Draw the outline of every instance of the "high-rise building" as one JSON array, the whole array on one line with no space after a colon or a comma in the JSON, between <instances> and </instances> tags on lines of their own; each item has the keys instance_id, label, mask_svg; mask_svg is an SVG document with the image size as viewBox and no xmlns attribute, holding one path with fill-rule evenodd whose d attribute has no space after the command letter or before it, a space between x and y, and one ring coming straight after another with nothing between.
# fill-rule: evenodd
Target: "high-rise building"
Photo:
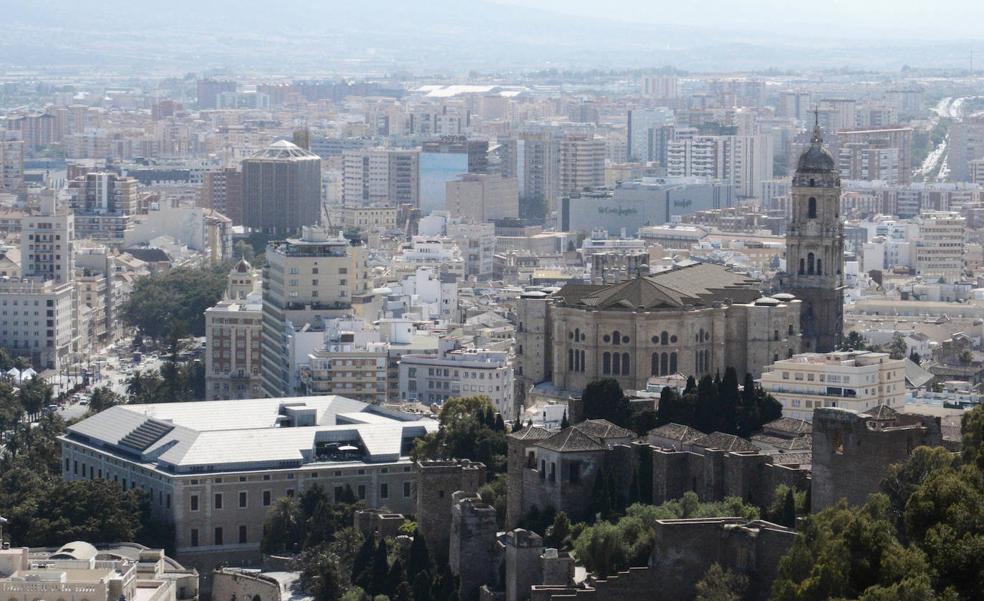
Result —
<instances>
[{"instance_id":1,"label":"high-rise building","mask_svg":"<svg viewBox=\"0 0 984 601\"><path fill-rule=\"evenodd\" d=\"M368 274L365 247L352 245L343 236L333 235L320 227L303 227L301 236L270 244L266 252L267 265L263 273L263 334L261 346L261 362L263 389L266 396L284 396L293 393L298 385L297 374L291 372L292 339L295 332L318 320L351 314L354 305L361 303L368 290Z\"/></svg>"},{"instance_id":2,"label":"high-rise building","mask_svg":"<svg viewBox=\"0 0 984 601\"><path fill-rule=\"evenodd\" d=\"M0 303L5 309L0 316L0 345L13 355L28 357L36 368L58 370L71 360L77 341L77 309L75 301L75 286L71 283L58 283L54 280L26 279L14 278L0 281Z\"/></svg>"},{"instance_id":3,"label":"high-rise building","mask_svg":"<svg viewBox=\"0 0 984 601\"><path fill-rule=\"evenodd\" d=\"M132 218L140 209L139 182L131 177L122 177L114 173L102 172L91 172L70 182L71 206L75 214L75 229L77 238L89 238L101 241L109 245L123 245L126 232L132 229Z\"/></svg>"},{"instance_id":4,"label":"high-rise building","mask_svg":"<svg viewBox=\"0 0 984 601\"><path fill-rule=\"evenodd\" d=\"M16 132L0 130L0 193L15 194L22 200L26 199L26 194L24 176L24 143Z\"/></svg>"},{"instance_id":5,"label":"high-rise building","mask_svg":"<svg viewBox=\"0 0 984 601\"><path fill-rule=\"evenodd\" d=\"M453 217L476 223L481 223L500 219L517 218L519 213L518 189L516 179L486 174L464 174L460 179L446 183L446 208Z\"/></svg>"},{"instance_id":6,"label":"high-rise building","mask_svg":"<svg viewBox=\"0 0 984 601\"><path fill-rule=\"evenodd\" d=\"M659 161L661 156L665 159L665 147L672 138L673 126L673 112L666 108L654 108L652 109L633 109L628 111L627 130L627 137L628 157L630 161Z\"/></svg>"},{"instance_id":7,"label":"high-rise building","mask_svg":"<svg viewBox=\"0 0 984 601\"><path fill-rule=\"evenodd\" d=\"M677 97L678 93L678 78L673 75L645 75L642 80L642 95L649 98L662 99L672 99Z\"/></svg>"},{"instance_id":8,"label":"high-rise building","mask_svg":"<svg viewBox=\"0 0 984 601\"><path fill-rule=\"evenodd\" d=\"M205 311L206 333L205 367L206 371L206 400L259 398L263 396L260 376L262 321L262 307L261 294L256 285L258 279L251 265L244 260L240 260L230 272L225 297L214 306Z\"/></svg>"},{"instance_id":9,"label":"high-rise building","mask_svg":"<svg viewBox=\"0 0 984 601\"><path fill-rule=\"evenodd\" d=\"M747 136L695 136L689 139L679 139L669 143L667 149L667 176L672 177L703 177L722 181L733 185L737 194L742 197L754 197L760 193L762 182L772 179L773 171L772 138L767 135L751 135Z\"/></svg>"},{"instance_id":10,"label":"high-rise building","mask_svg":"<svg viewBox=\"0 0 984 601\"><path fill-rule=\"evenodd\" d=\"M810 146L799 158L791 189L792 217L787 227L786 242L786 274L780 278L783 290L801 300L800 325L804 352L831 352L839 346L843 333L843 281L844 243L843 228L840 217L840 177L831 154L824 146L820 127L816 124Z\"/></svg>"},{"instance_id":11,"label":"high-rise building","mask_svg":"<svg viewBox=\"0 0 984 601\"><path fill-rule=\"evenodd\" d=\"M900 184L907 184L911 182L912 170L912 140L913 130L909 128L883 128L862 130L850 129L838 132L837 137L838 142L841 147L851 145L855 148L865 148L873 150L863 154L871 155L873 151L876 159L872 162L877 163L879 154L885 159L886 168L880 170L887 177L892 177L897 173L896 182ZM892 163L897 163L897 167L889 167ZM866 177L865 179L879 179L874 177ZM847 174L842 173L843 176L847 179Z\"/></svg>"},{"instance_id":12,"label":"high-rise building","mask_svg":"<svg viewBox=\"0 0 984 601\"><path fill-rule=\"evenodd\" d=\"M59 284L72 281L74 269L74 248L75 228L74 215L66 209L59 206L53 195L43 199L39 213L24 217L22 221L21 246L22 273L24 278L38 278L42 280L52 280Z\"/></svg>"},{"instance_id":13,"label":"high-rise building","mask_svg":"<svg viewBox=\"0 0 984 601\"><path fill-rule=\"evenodd\" d=\"M435 210L444 210L446 202L446 184L467 173L488 173L488 142L484 140L469 140L462 136L448 136L437 140L426 142L422 145L420 157L420 207L425 214Z\"/></svg>"},{"instance_id":14,"label":"high-rise building","mask_svg":"<svg viewBox=\"0 0 984 601\"><path fill-rule=\"evenodd\" d=\"M808 92L787 91L779 93L779 98L777 112L780 117L784 117L802 120L806 119L811 109L810 96Z\"/></svg>"},{"instance_id":15,"label":"high-rise building","mask_svg":"<svg viewBox=\"0 0 984 601\"><path fill-rule=\"evenodd\" d=\"M603 186L605 182L605 143L604 139L583 135L570 134L560 141L559 193L563 195L576 196L586 189Z\"/></svg>"},{"instance_id":16,"label":"high-rise building","mask_svg":"<svg viewBox=\"0 0 984 601\"><path fill-rule=\"evenodd\" d=\"M243 174L235 168L225 168L218 170L204 171L201 192L201 207L212 209L231 219L233 224L240 226L243 222L242 204L243 200Z\"/></svg>"},{"instance_id":17,"label":"high-rise building","mask_svg":"<svg viewBox=\"0 0 984 601\"><path fill-rule=\"evenodd\" d=\"M197 80L197 104L199 109L214 109L218 108L220 95L224 93L234 93L236 90L236 83L232 81L222 81L209 79Z\"/></svg>"},{"instance_id":18,"label":"high-rise building","mask_svg":"<svg viewBox=\"0 0 984 601\"><path fill-rule=\"evenodd\" d=\"M385 205L390 206L410 205L415 207L419 204L420 190L420 152L416 150L382 149L358 149L344 152L342 156L342 202L348 206Z\"/></svg>"},{"instance_id":19,"label":"high-rise building","mask_svg":"<svg viewBox=\"0 0 984 601\"><path fill-rule=\"evenodd\" d=\"M243 184L243 225L271 234L285 234L297 232L301 227L319 224L321 214L321 159L316 155L302 149L290 142L281 140L242 162Z\"/></svg>"},{"instance_id":20,"label":"high-rise building","mask_svg":"<svg viewBox=\"0 0 984 601\"><path fill-rule=\"evenodd\" d=\"M956 212L940 211L922 211L915 220L919 228L918 240L915 245L915 261L916 273L929 282L943 281L948 283L959 282L964 274L966 234L966 219Z\"/></svg>"}]
</instances>

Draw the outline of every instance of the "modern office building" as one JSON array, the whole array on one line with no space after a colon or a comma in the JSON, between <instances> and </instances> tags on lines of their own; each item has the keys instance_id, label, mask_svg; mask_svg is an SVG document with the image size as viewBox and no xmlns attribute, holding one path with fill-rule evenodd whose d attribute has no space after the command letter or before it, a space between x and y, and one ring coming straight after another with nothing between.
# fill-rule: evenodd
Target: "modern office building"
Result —
<instances>
[{"instance_id":1,"label":"modern office building","mask_svg":"<svg viewBox=\"0 0 984 601\"><path fill-rule=\"evenodd\" d=\"M559 191L561 195L577 196L585 190L601 186L605 184L605 139L584 135L570 134L560 141L559 152Z\"/></svg>"},{"instance_id":2,"label":"modern office building","mask_svg":"<svg viewBox=\"0 0 984 601\"><path fill-rule=\"evenodd\" d=\"M437 430L438 422L382 409L339 396L320 396L115 406L70 426L61 439L63 478L68 481L102 479L119 483L126 490L139 489L148 494L153 514L174 526L176 555L182 560L229 561L258 560L262 529L267 514L279 498L300 495L307 488L319 484L333 500L348 487L370 507L408 513L414 512L416 475L409 454L415 439Z\"/></svg>"},{"instance_id":3,"label":"modern office building","mask_svg":"<svg viewBox=\"0 0 984 601\"><path fill-rule=\"evenodd\" d=\"M24 177L24 143L17 132L4 130L0 130L0 193L14 194L22 200L26 200L26 193Z\"/></svg>"},{"instance_id":4,"label":"modern office building","mask_svg":"<svg viewBox=\"0 0 984 601\"><path fill-rule=\"evenodd\" d=\"M687 139L679 139L669 142L667 149L667 176L672 177L703 177L723 181L733 185L739 197L756 197L761 191L762 182L773 179L773 160L772 137L765 135L728 136L697 136Z\"/></svg>"},{"instance_id":5,"label":"modern office building","mask_svg":"<svg viewBox=\"0 0 984 601\"><path fill-rule=\"evenodd\" d=\"M420 152L416 150L388 149L357 149L345 151L342 155L342 202L349 206L383 206L396 207L403 205L418 206L420 195Z\"/></svg>"},{"instance_id":6,"label":"modern office building","mask_svg":"<svg viewBox=\"0 0 984 601\"><path fill-rule=\"evenodd\" d=\"M294 331L323 318L338 317L352 312L363 303L368 292L368 283L365 246L354 246L345 238L316 227L303 227L301 236L270 244L266 251L267 264L263 273L263 336L261 346L261 366L264 391L267 396L285 396L293 393L295 376L290 369L290 337Z\"/></svg>"},{"instance_id":7,"label":"modern office building","mask_svg":"<svg viewBox=\"0 0 984 601\"><path fill-rule=\"evenodd\" d=\"M282 235L296 233L301 227L319 224L321 216L321 158L283 139L242 162L243 186L243 225L265 233Z\"/></svg>"},{"instance_id":8,"label":"modern office building","mask_svg":"<svg viewBox=\"0 0 984 601\"><path fill-rule=\"evenodd\" d=\"M486 396L493 402L497 411L508 417L515 414L514 398L513 371L507 352L478 349L444 348L437 355L409 354L401 356L399 367L400 399L406 401L417 401L429 404L442 403L449 398L467 396Z\"/></svg>"},{"instance_id":9,"label":"modern office building","mask_svg":"<svg viewBox=\"0 0 984 601\"><path fill-rule=\"evenodd\" d=\"M628 111L627 126L627 139L628 157L630 161L641 161L646 162L655 161L665 165L666 146L673 137L674 114L669 108L660 107L648 109L632 109Z\"/></svg>"},{"instance_id":10,"label":"modern office building","mask_svg":"<svg viewBox=\"0 0 984 601\"><path fill-rule=\"evenodd\" d=\"M767 366L760 380L763 389L783 404L782 417L812 421L814 410L823 407L836 407L862 412L884 405L897 409L902 407L906 395L905 378L905 359L893 360L888 354L863 351L798 354Z\"/></svg>"}]
</instances>

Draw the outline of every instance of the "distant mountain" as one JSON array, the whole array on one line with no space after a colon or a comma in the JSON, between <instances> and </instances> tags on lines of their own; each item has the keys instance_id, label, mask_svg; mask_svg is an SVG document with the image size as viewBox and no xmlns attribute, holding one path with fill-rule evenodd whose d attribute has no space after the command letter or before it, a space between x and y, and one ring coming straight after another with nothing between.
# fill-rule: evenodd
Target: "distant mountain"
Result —
<instances>
[{"instance_id":1,"label":"distant mountain","mask_svg":"<svg viewBox=\"0 0 984 601\"><path fill-rule=\"evenodd\" d=\"M800 32L754 33L707 28L628 23L564 15L481 0L361 0L353 3L334 0L174 0L149 6L145 0L102 0L79 7L75 0L6 0L0 34L0 64L34 67L71 64L140 69L197 70L213 66L290 73L308 72L375 73L404 69L417 73L475 70L504 71L553 68L633 68L669 65L695 70L731 70L828 66L897 68L904 63L943 66L964 56L960 45L903 44L889 52L873 52L861 42L801 36Z\"/></svg>"}]
</instances>

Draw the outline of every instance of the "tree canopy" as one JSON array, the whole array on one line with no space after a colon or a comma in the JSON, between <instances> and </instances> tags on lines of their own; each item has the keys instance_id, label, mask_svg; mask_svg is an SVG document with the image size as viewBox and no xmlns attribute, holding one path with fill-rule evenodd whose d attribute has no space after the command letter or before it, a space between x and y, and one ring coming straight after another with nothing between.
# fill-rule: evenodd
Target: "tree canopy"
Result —
<instances>
[{"instance_id":1,"label":"tree canopy","mask_svg":"<svg viewBox=\"0 0 984 601\"><path fill-rule=\"evenodd\" d=\"M444 402L439 417L439 430L417 440L412 454L415 460L432 459L467 459L484 463L491 473L502 473L506 470L507 436L505 425L501 418L496 416L494 407L489 399L483 396L451 398Z\"/></svg>"},{"instance_id":2,"label":"tree canopy","mask_svg":"<svg viewBox=\"0 0 984 601\"><path fill-rule=\"evenodd\" d=\"M141 335L160 341L169 342L191 335L202 337L205 333L204 311L221 299L227 284L228 266L224 264L216 267L204 268L178 268L159 274L151 275L138 279L130 296L120 309L121 318L127 325L137 328Z\"/></svg>"},{"instance_id":3,"label":"tree canopy","mask_svg":"<svg viewBox=\"0 0 984 601\"><path fill-rule=\"evenodd\" d=\"M739 388L736 370L729 367L720 381L705 375L698 383L691 377L686 388L682 394L677 393L674 389L667 387L662 390L656 417L658 425L676 423L693 427L706 433L717 431L746 437L760 430L762 425L781 417L781 404L757 385L750 374L746 374L743 387Z\"/></svg>"}]
</instances>

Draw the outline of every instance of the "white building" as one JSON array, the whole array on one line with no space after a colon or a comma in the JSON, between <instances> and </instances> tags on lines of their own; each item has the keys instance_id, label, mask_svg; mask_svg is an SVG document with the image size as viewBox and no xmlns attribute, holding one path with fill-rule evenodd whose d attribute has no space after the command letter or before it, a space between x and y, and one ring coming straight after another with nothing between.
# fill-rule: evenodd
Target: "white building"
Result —
<instances>
[{"instance_id":1,"label":"white building","mask_svg":"<svg viewBox=\"0 0 984 601\"><path fill-rule=\"evenodd\" d=\"M892 360L887 353L852 352L804 353L776 362L765 368L760 381L763 389L777 399L783 405L782 416L811 421L814 409L822 407L840 407L862 412L880 405L901 408L905 398L905 359Z\"/></svg>"},{"instance_id":2,"label":"white building","mask_svg":"<svg viewBox=\"0 0 984 601\"><path fill-rule=\"evenodd\" d=\"M745 197L754 197L762 192L762 182L773 179L773 151L771 137L766 135L743 136L696 136L690 139L672 141L667 146L667 175L671 177L704 177L724 181L734 185L737 195Z\"/></svg>"},{"instance_id":3,"label":"white building","mask_svg":"<svg viewBox=\"0 0 984 601\"><path fill-rule=\"evenodd\" d=\"M0 345L16 356L26 356L38 367L58 370L72 359L72 354L77 351L78 328L76 308L74 301L74 285L70 283L59 284L51 280L6 279L0 281Z\"/></svg>"},{"instance_id":4,"label":"white building","mask_svg":"<svg viewBox=\"0 0 984 601\"><path fill-rule=\"evenodd\" d=\"M964 259L966 236L966 220L956 212L924 211L915 220L919 228L919 238L915 247L915 264L917 274L929 279L940 279L946 282L953 282L962 279L964 270Z\"/></svg>"},{"instance_id":5,"label":"white building","mask_svg":"<svg viewBox=\"0 0 984 601\"><path fill-rule=\"evenodd\" d=\"M402 357L399 364L400 400L428 403L442 403L449 398L467 396L486 396L492 401L498 411L506 416L514 415L513 369L507 352L478 349L444 349L437 356L431 355L409 354Z\"/></svg>"},{"instance_id":6,"label":"white building","mask_svg":"<svg viewBox=\"0 0 984 601\"><path fill-rule=\"evenodd\" d=\"M75 233L74 215L64 208L58 207L56 198L49 196L42 199L40 213L23 217L21 240L21 268L24 277L34 277L59 283L69 282L73 279L74 265L74 243Z\"/></svg>"}]
</instances>

